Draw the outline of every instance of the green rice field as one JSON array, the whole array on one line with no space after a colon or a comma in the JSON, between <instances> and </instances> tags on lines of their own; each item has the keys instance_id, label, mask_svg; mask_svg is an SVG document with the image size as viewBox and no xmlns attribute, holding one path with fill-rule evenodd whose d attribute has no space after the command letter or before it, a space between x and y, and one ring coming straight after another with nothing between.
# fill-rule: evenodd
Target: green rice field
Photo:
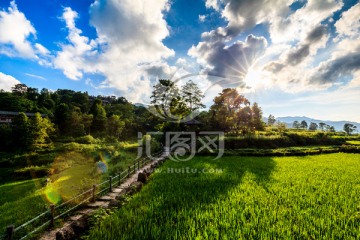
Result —
<instances>
[{"instance_id":1,"label":"green rice field","mask_svg":"<svg viewBox=\"0 0 360 240\"><path fill-rule=\"evenodd\" d=\"M124 206L100 221L91 230L87 239L150 239L360 239L360 154L335 153L323 155L296 157L248 157L228 156L215 161L210 157L198 157L186 162L176 162L169 160L151 176L151 181Z\"/></svg>"}]
</instances>

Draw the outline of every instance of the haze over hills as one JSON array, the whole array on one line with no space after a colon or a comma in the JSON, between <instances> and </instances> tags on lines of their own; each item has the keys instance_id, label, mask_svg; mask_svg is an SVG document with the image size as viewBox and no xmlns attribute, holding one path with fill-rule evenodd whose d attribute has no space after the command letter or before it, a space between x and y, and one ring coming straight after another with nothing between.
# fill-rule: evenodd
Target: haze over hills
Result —
<instances>
[{"instance_id":1,"label":"haze over hills","mask_svg":"<svg viewBox=\"0 0 360 240\"><path fill-rule=\"evenodd\" d=\"M336 131L343 131L343 127L345 123L350 123L356 126L358 128L354 131L357 132L360 130L360 123L348 121L338 121L324 120L320 120L311 118L304 116L297 116L291 117L293 116L289 116L285 117L279 117L275 120L286 123L291 128L294 121L298 121L300 122L304 120L306 121L308 125L312 122L319 124L321 122L335 127Z\"/></svg>"}]
</instances>

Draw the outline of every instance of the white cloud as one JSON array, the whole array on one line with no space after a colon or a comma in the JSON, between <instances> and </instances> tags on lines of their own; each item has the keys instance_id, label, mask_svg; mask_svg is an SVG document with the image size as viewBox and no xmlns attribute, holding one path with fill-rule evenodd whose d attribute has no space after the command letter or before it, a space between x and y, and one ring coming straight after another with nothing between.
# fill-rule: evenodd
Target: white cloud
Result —
<instances>
[{"instance_id":1,"label":"white cloud","mask_svg":"<svg viewBox=\"0 0 360 240\"><path fill-rule=\"evenodd\" d=\"M0 53L5 54L9 56L16 56L26 58L36 58L33 48L31 44L28 39L31 36L35 37L36 31L29 20L25 16L22 12L19 11L15 2L16 1L12 1L9 8L7 9L0 10Z\"/></svg>"},{"instance_id":2,"label":"white cloud","mask_svg":"<svg viewBox=\"0 0 360 240\"><path fill-rule=\"evenodd\" d=\"M261 37L256 37L252 35L249 35L244 42L238 41L227 47L224 42L220 41L208 42L207 41L201 42L196 46L194 46L189 50L188 54L197 59L197 62L204 67L203 72L213 76L220 76L226 79L226 84L235 84L238 86L244 86L244 79L249 70L257 60L264 53L267 46L267 42L265 38Z\"/></svg>"},{"instance_id":3,"label":"white cloud","mask_svg":"<svg viewBox=\"0 0 360 240\"><path fill-rule=\"evenodd\" d=\"M75 26L75 20L78 16L78 14L70 8L68 7L64 9L63 14L61 18L66 24L67 28L69 32L67 38L69 42L68 44L61 44L62 51L58 52L54 60L54 67L62 70L65 75L70 79L74 80L78 80L82 78L84 72L95 72L96 70L91 65L86 58L97 53L92 53L93 47L90 40L86 37L81 35L82 31Z\"/></svg>"},{"instance_id":4,"label":"white cloud","mask_svg":"<svg viewBox=\"0 0 360 240\"><path fill-rule=\"evenodd\" d=\"M112 0L104 1L97 0L90 6L91 24L95 27L98 38L91 40L82 35L81 30L76 27L75 21L78 16L76 12L69 8L65 8L61 19L65 22L69 32L68 39L68 43L61 46L62 50L58 52L54 64L56 68L61 69L68 78L75 80L81 79L84 73L98 73L105 76L105 80L99 87L104 88L111 87L116 89L117 93L126 96L130 101L138 102L150 96L152 84L150 80L151 77L160 77L170 73L176 69L170 66L163 60L174 55L174 51L166 47L162 42L169 34L168 26L164 18L164 12L169 10L169 4L167 0L149 1L144 0L138 1L125 0L121 1Z\"/></svg>"},{"instance_id":5,"label":"white cloud","mask_svg":"<svg viewBox=\"0 0 360 240\"><path fill-rule=\"evenodd\" d=\"M212 8L218 11L220 10L221 5L220 0L206 0L206 2L205 3L207 8Z\"/></svg>"},{"instance_id":6,"label":"white cloud","mask_svg":"<svg viewBox=\"0 0 360 240\"><path fill-rule=\"evenodd\" d=\"M33 78L42 79L40 80L45 80L47 79L43 77L35 74L26 73L24 74Z\"/></svg>"},{"instance_id":7,"label":"white cloud","mask_svg":"<svg viewBox=\"0 0 360 240\"><path fill-rule=\"evenodd\" d=\"M15 85L20 83L20 81L9 75L5 74L1 72L0 73L0 89L7 91L11 91L11 88Z\"/></svg>"},{"instance_id":8,"label":"white cloud","mask_svg":"<svg viewBox=\"0 0 360 240\"><path fill-rule=\"evenodd\" d=\"M206 15L199 15L199 21L201 22L205 22L206 19Z\"/></svg>"},{"instance_id":9,"label":"white cloud","mask_svg":"<svg viewBox=\"0 0 360 240\"><path fill-rule=\"evenodd\" d=\"M270 27L269 31L273 43L282 43L298 41L306 38L307 34L313 29L326 19L332 16L334 12L340 9L343 5L342 1L330 0L308 0L306 4L301 8L291 13L288 17L280 16L273 16L273 18L269 19Z\"/></svg>"},{"instance_id":10,"label":"white cloud","mask_svg":"<svg viewBox=\"0 0 360 240\"><path fill-rule=\"evenodd\" d=\"M351 38L359 38L360 33L359 28L360 30L360 3L358 3L345 12L343 12L341 17L335 24L336 30L339 35L339 38L347 36Z\"/></svg>"},{"instance_id":11,"label":"white cloud","mask_svg":"<svg viewBox=\"0 0 360 240\"><path fill-rule=\"evenodd\" d=\"M50 54L50 51L42 45L38 43L36 43L35 46L36 49L38 54L46 56Z\"/></svg>"}]
</instances>

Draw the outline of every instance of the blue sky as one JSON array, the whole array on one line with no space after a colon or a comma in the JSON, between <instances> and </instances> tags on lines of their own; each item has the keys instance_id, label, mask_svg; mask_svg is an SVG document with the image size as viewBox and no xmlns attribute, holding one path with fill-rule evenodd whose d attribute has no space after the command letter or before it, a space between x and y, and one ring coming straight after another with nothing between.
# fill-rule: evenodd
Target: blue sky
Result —
<instances>
[{"instance_id":1,"label":"blue sky","mask_svg":"<svg viewBox=\"0 0 360 240\"><path fill-rule=\"evenodd\" d=\"M234 86L252 101L258 102L266 115L285 116L306 116L326 120L351 120L360 122L360 5L358 0L299 0L254 1L236 0L196 0L192 1L178 0L81 0L77 1L63 0L18 0L14 1L2 0L0 4L0 89L10 90L12 85L21 82L33 87L55 90L59 88L86 91L94 95L111 95L124 96L132 102L147 102L151 93L151 87L158 78L180 78L187 74L195 74L191 77L205 93L205 103L209 106L213 97L224 87ZM178 83L182 84L189 78L185 78Z\"/></svg>"}]
</instances>

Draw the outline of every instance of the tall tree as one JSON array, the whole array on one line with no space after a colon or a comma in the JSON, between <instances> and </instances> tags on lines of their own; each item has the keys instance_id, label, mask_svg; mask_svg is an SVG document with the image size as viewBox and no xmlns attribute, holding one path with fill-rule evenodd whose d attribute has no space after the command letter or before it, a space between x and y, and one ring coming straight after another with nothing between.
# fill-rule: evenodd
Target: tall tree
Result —
<instances>
[{"instance_id":1,"label":"tall tree","mask_svg":"<svg viewBox=\"0 0 360 240\"><path fill-rule=\"evenodd\" d=\"M322 122L320 122L319 125L320 130L324 131L327 124L326 124Z\"/></svg>"},{"instance_id":2,"label":"tall tree","mask_svg":"<svg viewBox=\"0 0 360 240\"><path fill-rule=\"evenodd\" d=\"M66 134L67 132L67 128L68 124L71 114L71 112L68 105L64 103L59 104L56 109L54 114L55 120L55 122L57 125L61 134Z\"/></svg>"},{"instance_id":3,"label":"tall tree","mask_svg":"<svg viewBox=\"0 0 360 240\"><path fill-rule=\"evenodd\" d=\"M301 123L300 125L299 121L294 121L292 125L293 128L297 129L301 128Z\"/></svg>"},{"instance_id":4,"label":"tall tree","mask_svg":"<svg viewBox=\"0 0 360 240\"><path fill-rule=\"evenodd\" d=\"M275 124L276 120L274 116L270 114L268 118L268 126L273 126Z\"/></svg>"},{"instance_id":5,"label":"tall tree","mask_svg":"<svg viewBox=\"0 0 360 240\"><path fill-rule=\"evenodd\" d=\"M28 88L26 84L20 84L22 83L18 84L17 84L13 87L12 88L12 93L16 94L17 95L25 95L27 91Z\"/></svg>"},{"instance_id":6,"label":"tall tree","mask_svg":"<svg viewBox=\"0 0 360 240\"><path fill-rule=\"evenodd\" d=\"M202 92L199 88L197 84L196 84L191 80L190 80L182 87L181 91L181 95L182 99L186 105L188 109L192 112L193 112L205 107L205 105L201 102L204 97L203 93Z\"/></svg>"},{"instance_id":7,"label":"tall tree","mask_svg":"<svg viewBox=\"0 0 360 240\"><path fill-rule=\"evenodd\" d=\"M260 131L264 130L265 126L265 124L263 120L262 111L261 109L256 102L252 105L251 109L252 113L252 121L254 129Z\"/></svg>"},{"instance_id":8,"label":"tall tree","mask_svg":"<svg viewBox=\"0 0 360 240\"><path fill-rule=\"evenodd\" d=\"M152 110L166 118L180 117L186 114L186 107L182 99L178 88L174 82L170 80L162 79L157 84L153 86L153 89L151 97L151 102L153 105Z\"/></svg>"},{"instance_id":9,"label":"tall tree","mask_svg":"<svg viewBox=\"0 0 360 240\"><path fill-rule=\"evenodd\" d=\"M316 131L318 128L318 124L317 124L313 122L311 122L309 126L309 130L314 131Z\"/></svg>"},{"instance_id":10,"label":"tall tree","mask_svg":"<svg viewBox=\"0 0 360 240\"><path fill-rule=\"evenodd\" d=\"M107 123L107 128L108 136L112 136L118 138L119 138L124 128L125 124L125 122L121 120L120 116L116 115L112 115L112 116L108 118Z\"/></svg>"},{"instance_id":11,"label":"tall tree","mask_svg":"<svg viewBox=\"0 0 360 240\"><path fill-rule=\"evenodd\" d=\"M351 135L351 133L355 131L357 127L354 125L350 123L346 123L345 125L344 123L343 130L348 134L346 135Z\"/></svg>"},{"instance_id":12,"label":"tall tree","mask_svg":"<svg viewBox=\"0 0 360 240\"><path fill-rule=\"evenodd\" d=\"M32 142L30 124L30 122L28 118L25 114L21 112L17 116L16 115L12 121L12 131L13 141L19 149L27 149L31 146Z\"/></svg>"},{"instance_id":13,"label":"tall tree","mask_svg":"<svg viewBox=\"0 0 360 240\"><path fill-rule=\"evenodd\" d=\"M225 132L234 131L239 131L240 127L243 123L243 121L247 121L248 117L248 113L252 112L245 109L242 113L241 110L244 107L250 107L250 102L243 96L238 93L236 89L227 88L222 91L219 95L214 98L214 104L210 108L210 115L211 121L213 128L225 131Z\"/></svg>"},{"instance_id":14,"label":"tall tree","mask_svg":"<svg viewBox=\"0 0 360 240\"><path fill-rule=\"evenodd\" d=\"M301 126L301 128L306 129L308 128L308 125L306 121L304 120L302 120L300 124Z\"/></svg>"},{"instance_id":15,"label":"tall tree","mask_svg":"<svg viewBox=\"0 0 360 240\"><path fill-rule=\"evenodd\" d=\"M93 103L89 112L89 113L93 115L93 120L91 128L92 133L99 134L104 133L104 132L106 129L106 123L107 121L106 112L103 106L102 107L102 102L100 99L96 99Z\"/></svg>"},{"instance_id":16,"label":"tall tree","mask_svg":"<svg viewBox=\"0 0 360 240\"><path fill-rule=\"evenodd\" d=\"M51 142L50 137L55 131L54 126L49 119L45 118L44 118L39 114L41 113L36 113L34 117L30 120L30 126L31 146L34 147L38 147L44 144Z\"/></svg>"}]
</instances>

